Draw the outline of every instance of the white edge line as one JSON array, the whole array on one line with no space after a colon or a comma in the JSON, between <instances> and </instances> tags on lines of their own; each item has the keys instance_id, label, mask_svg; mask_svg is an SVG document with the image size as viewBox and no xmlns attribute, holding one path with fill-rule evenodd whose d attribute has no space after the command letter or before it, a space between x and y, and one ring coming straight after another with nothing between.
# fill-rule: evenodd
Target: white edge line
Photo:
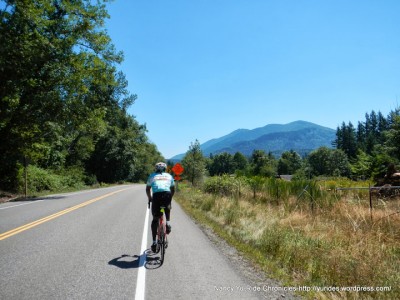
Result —
<instances>
[{"instance_id":1,"label":"white edge line","mask_svg":"<svg viewBox=\"0 0 400 300\"><path fill-rule=\"evenodd\" d=\"M1 208L0 209L0 210L7 209L19 206L32 204L44 201L45 200L37 200L29 203L25 203L16 205L9 206Z\"/></svg>"},{"instance_id":2,"label":"white edge line","mask_svg":"<svg viewBox=\"0 0 400 300\"><path fill-rule=\"evenodd\" d=\"M144 266L145 265L146 255L147 243L148 229L149 209L147 209L147 204L146 206L146 213L144 227L141 246L141 254L139 262L139 267L137 281L136 287L135 300L144 300L145 288L145 272L146 270Z\"/></svg>"}]
</instances>

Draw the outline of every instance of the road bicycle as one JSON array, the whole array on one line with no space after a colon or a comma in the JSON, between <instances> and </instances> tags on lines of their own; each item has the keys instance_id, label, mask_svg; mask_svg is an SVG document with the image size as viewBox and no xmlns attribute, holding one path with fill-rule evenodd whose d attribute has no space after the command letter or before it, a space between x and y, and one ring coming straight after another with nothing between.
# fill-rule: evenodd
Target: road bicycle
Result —
<instances>
[{"instance_id":1,"label":"road bicycle","mask_svg":"<svg viewBox=\"0 0 400 300\"><path fill-rule=\"evenodd\" d=\"M157 243L156 249L156 253L160 253L160 265L162 265L164 261L165 257L165 252L168 247L168 239L166 231L166 224L164 221L165 207L161 205L160 210L161 215L159 219L159 223L157 229L156 241ZM150 204L149 202L149 206L150 208Z\"/></svg>"},{"instance_id":2,"label":"road bicycle","mask_svg":"<svg viewBox=\"0 0 400 300\"><path fill-rule=\"evenodd\" d=\"M164 219L165 207L160 207L161 217L159 218L159 222L157 230L157 248L156 253L160 252L160 265L162 265L164 261L165 256L165 252L168 246L168 240L166 230L166 225L164 221Z\"/></svg>"}]
</instances>

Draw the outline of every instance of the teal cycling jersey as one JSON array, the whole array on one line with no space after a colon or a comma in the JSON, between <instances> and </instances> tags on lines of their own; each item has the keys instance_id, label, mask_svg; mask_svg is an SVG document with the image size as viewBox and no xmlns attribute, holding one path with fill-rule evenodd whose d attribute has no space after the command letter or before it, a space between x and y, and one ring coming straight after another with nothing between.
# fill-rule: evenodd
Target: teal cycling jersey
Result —
<instances>
[{"instance_id":1,"label":"teal cycling jersey","mask_svg":"<svg viewBox=\"0 0 400 300\"><path fill-rule=\"evenodd\" d=\"M147 181L147 186L151 186L153 193L164 192L170 192L172 187L174 186L174 180L172 176L168 173L152 173L149 177Z\"/></svg>"}]
</instances>

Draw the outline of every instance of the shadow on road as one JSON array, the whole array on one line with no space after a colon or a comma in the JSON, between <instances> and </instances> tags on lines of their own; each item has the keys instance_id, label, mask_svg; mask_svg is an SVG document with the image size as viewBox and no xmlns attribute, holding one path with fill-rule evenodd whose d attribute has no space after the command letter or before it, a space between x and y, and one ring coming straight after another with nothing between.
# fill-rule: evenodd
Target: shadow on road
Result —
<instances>
[{"instance_id":1,"label":"shadow on road","mask_svg":"<svg viewBox=\"0 0 400 300\"><path fill-rule=\"evenodd\" d=\"M19 197L6 202L32 202L42 200L40 201L47 200L56 200L65 198L67 197L63 196L59 195L61 196L53 196L35 197L26 197L28 198L23 197Z\"/></svg>"},{"instance_id":2,"label":"shadow on road","mask_svg":"<svg viewBox=\"0 0 400 300\"><path fill-rule=\"evenodd\" d=\"M120 256L109 261L108 264L118 267L122 269L127 269L143 267L147 269L158 269L161 265L160 256L148 249L141 255L133 255L124 254Z\"/></svg>"},{"instance_id":3,"label":"shadow on road","mask_svg":"<svg viewBox=\"0 0 400 300\"><path fill-rule=\"evenodd\" d=\"M138 268L140 267L140 256L136 255L131 256L131 255L124 254L119 257L115 258L108 262L109 265L113 265L115 266L123 269Z\"/></svg>"}]
</instances>

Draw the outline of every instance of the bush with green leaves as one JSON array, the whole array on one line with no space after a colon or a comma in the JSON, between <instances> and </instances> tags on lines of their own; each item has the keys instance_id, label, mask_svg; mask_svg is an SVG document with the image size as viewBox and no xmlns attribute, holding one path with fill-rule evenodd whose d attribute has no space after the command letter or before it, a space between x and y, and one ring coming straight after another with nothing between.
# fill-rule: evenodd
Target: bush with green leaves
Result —
<instances>
[{"instance_id":1,"label":"bush with green leaves","mask_svg":"<svg viewBox=\"0 0 400 300\"><path fill-rule=\"evenodd\" d=\"M208 178L204 183L203 186L204 191L208 193L221 195L228 196L239 196L243 188L247 183L245 179L241 177L237 177L229 175L224 175L220 176L216 176Z\"/></svg>"},{"instance_id":2,"label":"bush with green leaves","mask_svg":"<svg viewBox=\"0 0 400 300\"><path fill-rule=\"evenodd\" d=\"M85 185L85 181L87 178L84 173L82 169L78 168L72 168L65 170L62 174L58 174L50 170L37 167L38 166L31 165L27 167L27 187L29 193L36 193L44 191L59 191L71 189L71 188L76 189L83 188ZM25 182L25 177L24 170L21 168L19 172L19 189L21 192L24 190Z\"/></svg>"}]
</instances>

